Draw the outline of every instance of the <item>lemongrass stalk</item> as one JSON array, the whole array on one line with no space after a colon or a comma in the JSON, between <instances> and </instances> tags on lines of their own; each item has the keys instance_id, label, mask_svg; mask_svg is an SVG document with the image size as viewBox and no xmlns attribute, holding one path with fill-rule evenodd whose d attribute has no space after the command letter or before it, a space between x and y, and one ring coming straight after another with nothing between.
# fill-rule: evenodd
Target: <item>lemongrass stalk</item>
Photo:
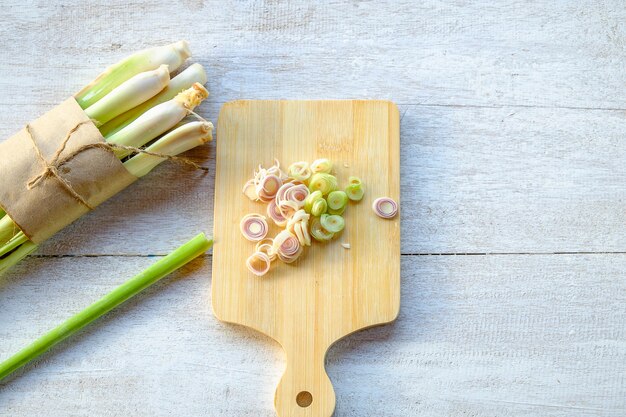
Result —
<instances>
[{"instance_id":1,"label":"lemongrass stalk","mask_svg":"<svg viewBox=\"0 0 626 417\"><path fill-rule=\"evenodd\" d=\"M213 125L208 122L190 122L169 132L146 149L147 151L157 153L173 156L177 155L209 142L212 138ZM125 168L133 175L139 178L144 176L166 159L146 154L139 154L124 162Z\"/></svg>"},{"instance_id":2,"label":"lemongrass stalk","mask_svg":"<svg viewBox=\"0 0 626 417\"><path fill-rule=\"evenodd\" d=\"M14 250L21 245L25 243L29 240L25 234L20 230L15 236L6 243L0 247L0 257L4 256L8 253Z\"/></svg>"},{"instance_id":3,"label":"lemongrass stalk","mask_svg":"<svg viewBox=\"0 0 626 417\"><path fill-rule=\"evenodd\" d=\"M37 249L39 246L29 241L20 246L8 255L0 260L0 276L5 272L25 258Z\"/></svg>"},{"instance_id":4,"label":"lemongrass stalk","mask_svg":"<svg viewBox=\"0 0 626 417\"><path fill-rule=\"evenodd\" d=\"M164 89L170 81L168 67L162 64L158 69L141 73L133 77L116 88L93 105L85 109L85 113L99 126L152 98Z\"/></svg>"},{"instance_id":5,"label":"lemongrass stalk","mask_svg":"<svg viewBox=\"0 0 626 417\"><path fill-rule=\"evenodd\" d=\"M149 110L140 117L123 129L107 137L106 140L110 143L135 147L141 147L169 130L179 122L186 116L208 96L208 92L200 83L195 83L192 87L180 93L173 99L158 105ZM114 153L121 159L131 153L129 151L119 150Z\"/></svg>"},{"instance_id":6,"label":"lemongrass stalk","mask_svg":"<svg viewBox=\"0 0 626 417\"><path fill-rule=\"evenodd\" d=\"M160 280L204 253L212 246L212 241L207 239L204 234L200 234L167 256L158 261L139 274L124 283L83 310L48 332L0 364L0 380L41 355L57 344L74 334L84 327Z\"/></svg>"},{"instance_id":7,"label":"lemongrass stalk","mask_svg":"<svg viewBox=\"0 0 626 417\"><path fill-rule=\"evenodd\" d=\"M74 96L80 106L85 109L91 106L103 97L132 77L140 73L157 69L162 65L167 65L172 72L176 71L191 54L189 47L186 41L179 41L179 42L164 46L147 49L136 53L114 65L110 67Z\"/></svg>"},{"instance_id":8,"label":"lemongrass stalk","mask_svg":"<svg viewBox=\"0 0 626 417\"><path fill-rule=\"evenodd\" d=\"M0 245L4 244L13 238L20 230L8 215L5 214L0 220Z\"/></svg>"},{"instance_id":9,"label":"lemongrass stalk","mask_svg":"<svg viewBox=\"0 0 626 417\"><path fill-rule=\"evenodd\" d=\"M204 85L207 81L207 75L202 65L196 63L190 66L169 81L168 86L164 88L161 92L147 101L132 109L118 116L100 127L99 129L102 135L106 137L118 131L127 126L147 111L157 105L172 99L179 93L191 87L195 83L199 83Z\"/></svg>"}]
</instances>

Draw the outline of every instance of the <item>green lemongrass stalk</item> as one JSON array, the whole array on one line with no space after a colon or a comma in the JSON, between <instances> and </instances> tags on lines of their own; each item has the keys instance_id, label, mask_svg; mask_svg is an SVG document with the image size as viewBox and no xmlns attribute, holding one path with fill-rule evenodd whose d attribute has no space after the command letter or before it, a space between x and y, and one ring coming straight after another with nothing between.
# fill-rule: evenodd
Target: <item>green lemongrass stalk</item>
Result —
<instances>
[{"instance_id":1,"label":"green lemongrass stalk","mask_svg":"<svg viewBox=\"0 0 626 417\"><path fill-rule=\"evenodd\" d=\"M147 111L157 105L172 99L179 93L191 87L195 83L199 83L204 85L207 81L207 75L202 65L196 63L190 66L169 81L169 85L158 94L149 100L130 110L116 117L99 128L100 131L103 136L109 136L127 126Z\"/></svg>"},{"instance_id":2,"label":"green lemongrass stalk","mask_svg":"<svg viewBox=\"0 0 626 417\"><path fill-rule=\"evenodd\" d=\"M131 109L145 102L159 93L168 85L170 81L168 67L162 64L158 69L141 73L129 79L116 88L97 102L84 110L88 117L92 119L98 127Z\"/></svg>"},{"instance_id":3,"label":"green lemongrass stalk","mask_svg":"<svg viewBox=\"0 0 626 417\"><path fill-rule=\"evenodd\" d=\"M158 105L149 110L126 127L106 138L107 142L115 144L137 147L141 147L158 137L172 128L186 116L208 96L208 92L200 83L195 83L192 87L180 93L173 99ZM121 159L130 154L129 151L119 150L114 153Z\"/></svg>"},{"instance_id":4,"label":"green lemongrass stalk","mask_svg":"<svg viewBox=\"0 0 626 417\"><path fill-rule=\"evenodd\" d=\"M207 251L212 245L212 240L208 240L203 233L199 235L170 254L152 265L142 272L118 287L88 307L67 320L57 327L48 332L20 351L0 364L0 380L41 355L57 344L69 337L92 322L158 281Z\"/></svg>"},{"instance_id":5,"label":"green lemongrass stalk","mask_svg":"<svg viewBox=\"0 0 626 417\"><path fill-rule=\"evenodd\" d=\"M6 243L0 247L0 257L4 256L8 253L12 251L24 243L28 242L28 237L21 231L20 231L14 236Z\"/></svg>"},{"instance_id":6,"label":"green lemongrass stalk","mask_svg":"<svg viewBox=\"0 0 626 417\"><path fill-rule=\"evenodd\" d=\"M5 214L0 220L0 245L3 245L14 237L15 234L20 230L8 215Z\"/></svg>"},{"instance_id":7,"label":"green lemongrass stalk","mask_svg":"<svg viewBox=\"0 0 626 417\"><path fill-rule=\"evenodd\" d=\"M212 140L212 135L213 125L208 122L190 122L169 132L146 149L147 151L157 153L174 156L182 153L204 144ZM139 178L144 176L166 159L146 154L139 154L124 162L125 168L132 174Z\"/></svg>"},{"instance_id":8,"label":"green lemongrass stalk","mask_svg":"<svg viewBox=\"0 0 626 417\"><path fill-rule=\"evenodd\" d=\"M181 41L166 46L147 49L134 54L109 68L74 96L80 106L84 109L91 106L124 82L134 76L143 72L154 70L158 68L162 65L167 65L172 72L176 71L191 54L189 47L186 41Z\"/></svg>"},{"instance_id":9,"label":"green lemongrass stalk","mask_svg":"<svg viewBox=\"0 0 626 417\"><path fill-rule=\"evenodd\" d=\"M27 240L27 242L21 245L4 258L0 260L0 276L5 272L17 264L37 249L39 246Z\"/></svg>"}]
</instances>

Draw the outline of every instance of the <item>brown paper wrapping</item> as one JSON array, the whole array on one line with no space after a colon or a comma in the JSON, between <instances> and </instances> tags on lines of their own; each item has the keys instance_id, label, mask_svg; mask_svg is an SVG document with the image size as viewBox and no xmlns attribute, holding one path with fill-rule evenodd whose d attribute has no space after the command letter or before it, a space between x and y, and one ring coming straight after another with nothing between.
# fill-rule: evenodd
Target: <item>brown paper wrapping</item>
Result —
<instances>
[{"instance_id":1,"label":"brown paper wrapping","mask_svg":"<svg viewBox=\"0 0 626 417\"><path fill-rule=\"evenodd\" d=\"M65 188L57 178L49 176L29 190L27 184L47 168L37 155L32 141L26 129L22 130L0 145L0 205L31 241L38 244L47 239L88 212L89 208L82 203ZM109 149L93 148L81 152L59 169L59 174L71 184L72 189L92 207L97 206L134 182L138 179L130 174ZM89 118L74 99L70 98L30 124L30 129L36 142L46 161L50 161L70 130ZM81 125L71 136L61 157L69 155L81 146L105 141L93 123Z\"/></svg>"}]
</instances>

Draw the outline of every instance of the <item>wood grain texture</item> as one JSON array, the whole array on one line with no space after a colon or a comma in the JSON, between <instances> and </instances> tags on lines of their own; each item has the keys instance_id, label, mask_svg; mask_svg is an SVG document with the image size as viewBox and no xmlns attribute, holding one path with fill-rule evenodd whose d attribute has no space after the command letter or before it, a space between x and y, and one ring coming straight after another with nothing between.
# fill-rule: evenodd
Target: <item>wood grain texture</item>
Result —
<instances>
[{"instance_id":1,"label":"wood grain texture","mask_svg":"<svg viewBox=\"0 0 626 417\"><path fill-rule=\"evenodd\" d=\"M276 390L275 407L279 417L331 417L335 408L335 394L325 369L326 354L331 345L345 336L364 328L391 322L397 317L400 305L400 219L382 220L371 212L372 201L381 196L388 196L400 202L399 140L399 114L396 105L386 101L295 101L241 100L228 103L222 108L218 121L220 141L217 146L215 219L231 219L215 222L214 232L213 265L212 305L217 318L226 322L248 326L269 336L281 345L287 358L286 370ZM259 278L246 269L246 259L254 252L254 244L243 238L238 226L239 220L249 213L266 214L266 204L251 201L240 191L261 163L267 168L277 159L286 170L290 164L300 161L313 161L319 158L327 158L334 162L333 171L343 188L350 175L358 175L365 184L366 194L362 201L348 206L344 215L346 227L336 239L325 244L314 241L293 266L276 261L266 277ZM271 226L268 236L273 238L282 228ZM351 247L348 251L339 245L347 241Z\"/></svg>"},{"instance_id":2,"label":"wood grain texture","mask_svg":"<svg viewBox=\"0 0 626 417\"><path fill-rule=\"evenodd\" d=\"M300 99L361 98L390 99L399 104L401 120L402 278L402 308L396 324L358 333L332 347L326 366L337 396L336 416L603 416L620 417L626 414L625 268L626 178L625 6L620 0L544 1L506 0L286 1L184 0L172 1L70 0L62 2L4 0L0 12L3 58L0 62L0 138L7 137L90 81L100 70L137 49L187 38L198 61L206 66L212 95L199 112L215 122L221 104L234 99ZM172 416L273 416L273 387L279 382L284 360L276 343L242 327L224 326L210 316L210 256L202 263L154 289L0 387L0 416ZM14 273L0 279L0 359L8 356L31 339L151 262L145 255L165 254L201 230L213 230L213 171L206 177L166 164L43 246L38 256L25 261ZM188 155L214 169L215 144Z\"/></svg>"}]
</instances>

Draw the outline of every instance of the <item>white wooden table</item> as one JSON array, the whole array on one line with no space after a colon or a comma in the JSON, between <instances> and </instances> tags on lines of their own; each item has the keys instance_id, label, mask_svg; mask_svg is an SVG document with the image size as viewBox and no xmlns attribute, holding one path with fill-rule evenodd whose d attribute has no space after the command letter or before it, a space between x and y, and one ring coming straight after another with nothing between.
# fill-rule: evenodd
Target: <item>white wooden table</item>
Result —
<instances>
[{"instance_id":1,"label":"white wooden table","mask_svg":"<svg viewBox=\"0 0 626 417\"><path fill-rule=\"evenodd\" d=\"M626 93L626 8L621 0L558 1L306 1L161 0L147 4L117 0L69 0L64 2L4 0L0 12L2 47L0 63L0 137L5 138L93 78L99 70L138 49L184 38L190 40L196 60L207 67L212 96L200 112L215 121L221 104L237 98L388 98L398 103L402 113L402 309L396 324L364 331L338 343L329 353L327 367L337 392L337 416L626 416ZM273 416L273 392L284 366L279 346L251 330L219 323L212 315L209 298L211 258L209 254L110 315L0 385L0 416ZM198 232L212 230L213 175L204 176L167 164L44 245L39 252L0 280L0 358L4 358ZM189 155L213 166L214 145Z\"/></svg>"}]
</instances>

